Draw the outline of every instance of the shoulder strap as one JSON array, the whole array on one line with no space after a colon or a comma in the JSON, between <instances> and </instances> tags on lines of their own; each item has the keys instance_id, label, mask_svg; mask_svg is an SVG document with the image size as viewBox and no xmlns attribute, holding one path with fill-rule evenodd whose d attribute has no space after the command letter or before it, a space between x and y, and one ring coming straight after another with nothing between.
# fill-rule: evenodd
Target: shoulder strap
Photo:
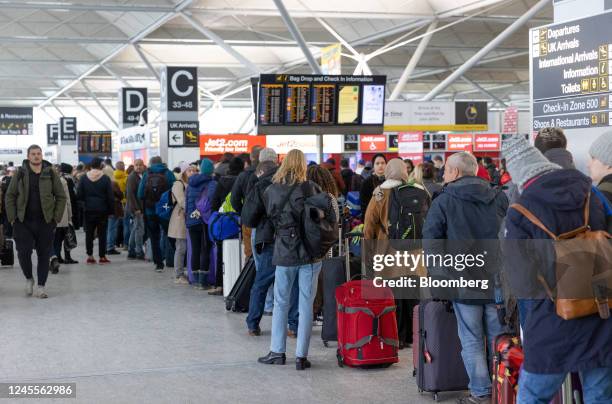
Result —
<instances>
[{"instance_id":1,"label":"shoulder strap","mask_svg":"<svg viewBox=\"0 0 612 404\"><path fill-rule=\"evenodd\" d=\"M534 214L522 205L517 203L510 205L510 207L516 210L524 216L531 222L550 236L552 239L557 240L559 239L557 235L551 232Z\"/></svg>"}]
</instances>

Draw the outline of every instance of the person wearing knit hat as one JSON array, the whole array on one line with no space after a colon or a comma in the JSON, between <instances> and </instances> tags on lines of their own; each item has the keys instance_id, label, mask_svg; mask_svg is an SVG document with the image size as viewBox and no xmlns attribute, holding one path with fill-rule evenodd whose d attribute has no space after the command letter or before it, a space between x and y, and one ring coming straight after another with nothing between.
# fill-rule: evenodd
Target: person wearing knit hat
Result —
<instances>
[{"instance_id":1,"label":"person wearing knit hat","mask_svg":"<svg viewBox=\"0 0 612 404\"><path fill-rule=\"evenodd\" d=\"M516 136L502 142L502 154L507 160L508 169L522 190L516 202L507 210L505 237L504 271L506 294L518 297L518 308L521 327L525 337L523 341L524 360L521 368L516 403L548 403L559 390L569 373L579 371L583 387L584 402L612 403L612 319L603 319L597 314L566 320L559 316L554 300L548 298L550 291L541 283L541 279L554 287L559 274L552 241L553 236L589 229L594 232L606 230L606 218L601 202L592 194L592 179L575 169L563 169L546 161L543 155L521 137ZM585 247L585 255L575 254L577 261L571 270L577 278L591 279L593 266ZM596 143L594 152L606 147ZM589 212L586 224L584 212Z\"/></svg>"},{"instance_id":2,"label":"person wearing knit hat","mask_svg":"<svg viewBox=\"0 0 612 404\"><path fill-rule=\"evenodd\" d=\"M429 195L422 185L418 184L407 185L409 177L406 164L402 159L395 158L388 161L385 168L384 175L385 180L375 188L373 195L367 207L364 217L364 240L384 240L396 238L417 239L422 239L421 231L424 219L431 202ZM412 342L412 309L416 303L413 299L396 299L396 310L398 325L399 344L400 350ZM406 203L410 204L409 208L411 212L421 212L411 217L411 228L404 228L401 218L391 216L391 200L392 194L398 195L396 201L401 201L401 207L407 207ZM401 237L396 237L391 229L400 229ZM407 210L404 214L408 218Z\"/></svg>"},{"instance_id":3,"label":"person wearing knit hat","mask_svg":"<svg viewBox=\"0 0 612 404\"><path fill-rule=\"evenodd\" d=\"M539 176L554 170L560 170L562 167L549 161L538 149L531 145L523 135L511 135L502 142L502 157L506 159L507 168L510 175L521 191L529 181Z\"/></svg>"},{"instance_id":4,"label":"person wearing knit hat","mask_svg":"<svg viewBox=\"0 0 612 404\"><path fill-rule=\"evenodd\" d=\"M447 158L444 170L444 181L446 185L433 201L425 219L422 240L470 240L469 244L473 244L472 240L496 240L509 202L505 194L485 180L477 176L478 164L474 156L466 152L458 152ZM453 291L458 298L468 292L471 299L453 300L453 306L457 319L458 333L462 348L461 354L469 379L470 396L462 398L459 402L464 404L491 403L492 384L488 369L487 348L492 346L496 337L505 331L497 318L497 307L490 295L474 296L474 290L458 288ZM463 247L462 253L476 253L477 248ZM445 276L457 276L463 272L445 271Z\"/></svg>"},{"instance_id":5,"label":"person wearing knit hat","mask_svg":"<svg viewBox=\"0 0 612 404\"><path fill-rule=\"evenodd\" d=\"M190 283L185 273L185 260L187 249L187 231L185 218L186 206L186 190L189 179L195 172L186 161L181 161L178 166L180 170L179 178L175 182L171 189L171 194L175 203L170 218L167 235L170 242L175 251L174 255L175 283L185 285Z\"/></svg>"},{"instance_id":6,"label":"person wearing knit hat","mask_svg":"<svg viewBox=\"0 0 612 404\"><path fill-rule=\"evenodd\" d=\"M214 171L214 166L213 162L209 159L207 158L203 158L200 163L200 174L208 175L212 175Z\"/></svg>"},{"instance_id":7,"label":"person wearing knit hat","mask_svg":"<svg viewBox=\"0 0 612 404\"><path fill-rule=\"evenodd\" d=\"M598 188L607 198L612 203L612 131L609 131L602 134L594 141L589 150L589 154L591 158L588 165L591 178Z\"/></svg>"},{"instance_id":8,"label":"person wearing knit hat","mask_svg":"<svg viewBox=\"0 0 612 404\"><path fill-rule=\"evenodd\" d=\"M259 152L259 161L260 163L266 161L273 161L275 164L278 160L277 154L274 149L266 147Z\"/></svg>"}]
</instances>

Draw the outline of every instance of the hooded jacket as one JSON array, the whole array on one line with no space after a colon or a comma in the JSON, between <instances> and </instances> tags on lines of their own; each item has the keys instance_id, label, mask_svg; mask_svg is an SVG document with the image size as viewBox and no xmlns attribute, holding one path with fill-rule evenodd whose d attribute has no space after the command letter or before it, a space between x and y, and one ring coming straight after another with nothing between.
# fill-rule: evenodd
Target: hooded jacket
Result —
<instances>
[{"instance_id":1,"label":"hooded jacket","mask_svg":"<svg viewBox=\"0 0 612 404\"><path fill-rule=\"evenodd\" d=\"M565 149L561 148L554 148L550 149L544 153L544 156L550 161L561 166L562 168L567 169L574 169L575 167L572 154Z\"/></svg>"},{"instance_id":2,"label":"hooded jacket","mask_svg":"<svg viewBox=\"0 0 612 404\"><path fill-rule=\"evenodd\" d=\"M565 373L612 366L612 318L604 321L596 315L570 320L564 320L556 314L554 303L545 297L540 300L523 300L524 306L523 330L524 334L523 345L525 356L524 368L529 372L538 373ZM573 230L584 224L584 204L591 187L591 180L575 169L563 169L551 172L541 176L527 186L517 201L529 210L555 234L559 234ZM548 235L530 222L516 210L512 208L508 210L506 241L533 239L550 239ZM522 254L510 254L511 260L505 268L518 272L530 272L522 274L511 273L505 278L514 279L516 275L531 277L535 276L532 262L537 252L528 255ZM605 230L605 219L602 206L597 198L590 198L589 224L592 230ZM554 275L554 264L549 267L537 266L546 278ZM527 284L521 281L521 287Z\"/></svg>"},{"instance_id":3,"label":"hooded jacket","mask_svg":"<svg viewBox=\"0 0 612 404\"><path fill-rule=\"evenodd\" d=\"M311 194L321 193L320 187L312 181L307 181L305 185L300 184L292 186L278 183L271 184L264 192L264 201L267 216L272 218L275 234L275 240L272 264L276 266L297 266L309 264L319 261L310 257L301 239L300 230L301 215L303 214L305 195L302 187L308 187Z\"/></svg>"},{"instance_id":4,"label":"hooded jacket","mask_svg":"<svg viewBox=\"0 0 612 404\"><path fill-rule=\"evenodd\" d=\"M126 172L124 171L118 170L113 171L114 181L118 184L119 188L124 196L122 200L122 204L126 202L126 198L127 180L128 176Z\"/></svg>"},{"instance_id":5,"label":"hooded jacket","mask_svg":"<svg viewBox=\"0 0 612 404\"><path fill-rule=\"evenodd\" d=\"M186 227L189 228L203 224L203 223L199 216L195 216L194 213L196 210L196 204L202 193L205 189L207 192L207 196L211 199L214 194L216 183L210 175L204 174L197 174L190 177L188 181L188 185L186 190L185 215Z\"/></svg>"},{"instance_id":6,"label":"hooded jacket","mask_svg":"<svg viewBox=\"0 0 612 404\"><path fill-rule=\"evenodd\" d=\"M165 173L168 189L167 187L167 191L171 189L173 184L176 180L174 175L171 171L167 169L166 165L162 163L151 166L148 170L144 172L143 176L140 182L137 195L143 206L145 206L144 200L145 196L145 187L147 183L147 180L149 173ZM150 216L155 214L155 209L146 207L145 210L145 214Z\"/></svg>"},{"instance_id":7,"label":"hooded jacket","mask_svg":"<svg viewBox=\"0 0 612 404\"><path fill-rule=\"evenodd\" d=\"M61 221L67 201L67 197L64 192L59 176L53 169L51 164L43 159L39 183L41 203L44 219L46 223L57 223ZM7 220L11 223L17 220L21 222L25 221L26 207L28 206L29 190L29 175L31 170L29 162L26 158L10 182L5 199Z\"/></svg>"},{"instance_id":8,"label":"hooded jacket","mask_svg":"<svg viewBox=\"0 0 612 404\"><path fill-rule=\"evenodd\" d=\"M273 244L275 239L274 226L271 219L266 213L266 209L264 199L264 194L266 190L272 183L272 179L279 167L275 166L259 177L245 200L242 208L241 221L246 227L256 228L255 237L254 248L261 252L265 248L266 244Z\"/></svg>"},{"instance_id":9,"label":"hooded jacket","mask_svg":"<svg viewBox=\"0 0 612 404\"><path fill-rule=\"evenodd\" d=\"M229 175L229 174L221 177L218 181L213 195L211 201L211 207L212 211L218 211L224 203L227 196L232 190L235 183L237 179L237 175Z\"/></svg>"},{"instance_id":10,"label":"hooded jacket","mask_svg":"<svg viewBox=\"0 0 612 404\"><path fill-rule=\"evenodd\" d=\"M110 215L114 215L115 199L110 178L103 174L102 170L92 169L79 181L77 193L77 198L84 202L84 210L91 213Z\"/></svg>"},{"instance_id":11,"label":"hooded jacket","mask_svg":"<svg viewBox=\"0 0 612 404\"><path fill-rule=\"evenodd\" d=\"M230 201L234 210L240 214L249 192L257 181L257 176L255 175L256 167L252 166L239 174L232 188L231 193Z\"/></svg>"}]
</instances>

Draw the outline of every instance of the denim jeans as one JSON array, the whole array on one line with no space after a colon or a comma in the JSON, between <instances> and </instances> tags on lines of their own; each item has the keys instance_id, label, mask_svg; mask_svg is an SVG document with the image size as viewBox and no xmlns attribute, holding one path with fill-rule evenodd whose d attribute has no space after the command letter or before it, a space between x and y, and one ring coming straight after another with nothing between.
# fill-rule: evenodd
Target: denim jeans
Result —
<instances>
[{"instance_id":1,"label":"denim jeans","mask_svg":"<svg viewBox=\"0 0 612 404\"><path fill-rule=\"evenodd\" d=\"M138 215L132 214L131 216L133 220L133 225L130 233L128 247L129 245L128 252L129 255L143 255L143 240L145 231L144 224L144 220L142 215Z\"/></svg>"},{"instance_id":2,"label":"denim jeans","mask_svg":"<svg viewBox=\"0 0 612 404\"><path fill-rule=\"evenodd\" d=\"M106 251L114 250L116 246L115 245L117 233L117 227L119 220L115 215L111 215L108 219L107 238L107 242Z\"/></svg>"},{"instance_id":3,"label":"denim jeans","mask_svg":"<svg viewBox=\"0 0 612 404\"><path fill-rule=\"evenodd\" d=\"M272 283L268 289L265 300L264 311L269 313L273 312L274 304L274 287Z\"/></svg>"},{"instance_id":4,"label":"denim jeans","mask_svg":"<svg viewBox=\"0 0 612 404\"><path fill-rule=\"evenodd\" d=\"M470 380L468 386L472 395L479 397L491 395L491 379L489 370L495 337L501 334L505 331L498 319L496 308L494 304L480 305L471 305L454 302L453 306L457 318L459 338L461 342L463 362ZM485 346L485 337L488 345L488 350ZM489 351L489 357L486 356Z\"/></svg>"},{"instance_id":5,"label":"denim jeans","mask_svg":"<svg viewBox=\"0 0 612 404\"><path fill-rule=\"evenodd\" d=\"M256 267L256 276L251 290L248 315L246 319L247 326L249 330L254 330L258 328L265 309L265 303L267 294L270 287L273 286L275 278L275 267L272 263L273 251L273 243L265 247L260 253L253 249L253 255ZM299 324L298 299L299 295L298 282L293 281L288 316L288 323L289 329L297 333Z\"/></svg>"},{"instance_id":6,"label":"denim jeans","mask_svg":"<svg viewBox=\"0 0 612 404\"><path fill-rule=\"evenodd\" d=\"M560 388L566 378L566 374L562 373L558 374L536 374L528 372L524 369L521 369L519 380L519 387L517 400L517 404L548 404ZM584 403L589 404L597 404L612 403L612 367L606 368L597 368L580 372Z\"/></svg>"},{"instance_id":7,"label":"denim jeans","mask_svg":"<svg viewBox=\"0 0 612 404\"><path fill-rule=\"evenodd\" d=\"M131 222L131 215L130 215L126 213L123 218L123 244L124 248L129 246L130 234L132 225Z\"/></svg>"},{"instance_id":8,"label":"denim jeans","mask_svg":"<svg viewBox=\"0 0 612 404\"><path fill-rule=\"evenodd\" d=\"M160 243L161 247L162 256L165 263L166 267L172 268L174 267L174 263L175 247L171 244L167 235L167 227L162 226L162 230Z\"/></svg>"},{"instance_id":9,"label":"denim jeans","mask_svg":"<svg viewBox=\"0 0 612 404\"><path fill-rule=\"evenodd\" d=\"M299 322L297 336L296 357L307 357L312 329L313 305L318 282L318 278L321 268L321 262L316 263L289 267L277 266L275 274L274 305L272 324L272 334L270 350L277 353L286 353L287 323L291 292L295 280L299 287L299 318L303 320Z\"/></svg>"}]
</instances>

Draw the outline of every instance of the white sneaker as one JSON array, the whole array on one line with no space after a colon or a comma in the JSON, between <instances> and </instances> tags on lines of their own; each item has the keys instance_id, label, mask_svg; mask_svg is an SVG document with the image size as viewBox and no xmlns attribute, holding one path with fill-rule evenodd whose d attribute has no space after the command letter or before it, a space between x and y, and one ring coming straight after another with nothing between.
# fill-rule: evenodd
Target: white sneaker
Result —
<instances>
[{"instance_id":1,"label":"white sneaker","mask_svg":"<svg viewBox=\"0 0 612 404\"><path fill-rule=\"evenodd\" d=\"M34 279L26 279L26 284L25 291L27 296L32 296L33 294Z\"/></svg>"},{"instance_id":2,"label":"white sneaker","mask_svg":"<svg viewBox=\"0 0 612 404\"><path fill-rule=\"evenodd\" d=\"M39 285L36 290L36 297L42 299L48 298L45 287Z\"/></svg>"}]
</instances>

